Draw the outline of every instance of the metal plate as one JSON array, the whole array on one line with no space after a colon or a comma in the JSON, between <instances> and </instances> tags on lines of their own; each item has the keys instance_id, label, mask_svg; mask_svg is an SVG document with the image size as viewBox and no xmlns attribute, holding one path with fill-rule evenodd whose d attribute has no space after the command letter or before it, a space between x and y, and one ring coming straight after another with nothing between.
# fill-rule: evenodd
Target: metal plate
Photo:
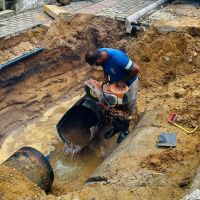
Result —
<instances>
[{"instance_id":1,"label":"metal plate","mask_svg":"<svg viewBox=\"0 0 200 200\"><path fill-rule=\"evenodd\" d=\"M159 136L157 144L158 147L176 147L176 133L161 133Z\"/></svg>"}]
</instances>

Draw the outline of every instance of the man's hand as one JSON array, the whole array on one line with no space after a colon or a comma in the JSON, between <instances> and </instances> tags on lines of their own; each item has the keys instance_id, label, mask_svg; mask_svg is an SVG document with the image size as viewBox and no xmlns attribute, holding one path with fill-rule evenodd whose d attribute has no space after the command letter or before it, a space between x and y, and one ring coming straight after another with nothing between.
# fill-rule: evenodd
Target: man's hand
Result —
<instances>
[{"instance_id":1,"label":"man's hand","mask_svg":"<svg viewBox=\"0 0 200 200\"><path fill-rule=\"evenodd\" d=\"M119 81L117 84L117 86L121 88L125 88L126 87L126 83L122 82L124 81Z\"/></svg>"}]
</instances>

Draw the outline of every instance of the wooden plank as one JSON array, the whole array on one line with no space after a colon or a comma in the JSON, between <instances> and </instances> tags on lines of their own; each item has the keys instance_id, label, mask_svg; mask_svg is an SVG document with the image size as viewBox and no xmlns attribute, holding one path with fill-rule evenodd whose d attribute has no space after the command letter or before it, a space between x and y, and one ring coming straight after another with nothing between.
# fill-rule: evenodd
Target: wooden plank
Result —
<instances>
[{"instance_id":1,"label":"wooden plank","mask_svg":"<svg viewBox=\"0 0 200 200\"><path fill-rule=\"evenodd\" d=\"M59 14L63 13L67 13L65 14L69 13L67 10L62 7L60 7L53 5L44 5L43 10L44 8L44 12L45 12L51 16L52 18L56 19L59 15Z\"/></svg>"}]
</instances>

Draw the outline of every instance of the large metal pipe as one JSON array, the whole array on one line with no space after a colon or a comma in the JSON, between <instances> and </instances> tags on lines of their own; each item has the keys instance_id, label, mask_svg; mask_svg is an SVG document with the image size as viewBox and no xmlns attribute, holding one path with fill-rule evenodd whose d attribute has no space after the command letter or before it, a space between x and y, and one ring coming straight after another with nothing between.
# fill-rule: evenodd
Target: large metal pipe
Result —
<instances>
[{"instance_id":1,"label":"large metal pipe","mask_svg":"<svg viewBox=\"0 0 200 200\"><path fill-rule=\"evenodd\" d=\"M2 164L16 169L21 172L25 175L32 181L37 184L40 188L46 191L48 191L50 188L52 184L54 179L54 175L53 170L49 162L44 155L35 149L31 147L23 147L16 152Z\"/></svg>"},{"instance_id":2,"label":"large metal pipe","mask_svg":"<svg viewBox=\"0 0 200 200\"><path fill-rule=\"evenodd\" d=\"M88 146L93 139L94 139L98 132L102 127L105 123L104 117L102 112L101 111L101 110L96 103L90 100L83 97L63 116L57 125L57 130L60 137L64 143L69 143L78 146L82 148Z\"/></svg>"}]
</instances>

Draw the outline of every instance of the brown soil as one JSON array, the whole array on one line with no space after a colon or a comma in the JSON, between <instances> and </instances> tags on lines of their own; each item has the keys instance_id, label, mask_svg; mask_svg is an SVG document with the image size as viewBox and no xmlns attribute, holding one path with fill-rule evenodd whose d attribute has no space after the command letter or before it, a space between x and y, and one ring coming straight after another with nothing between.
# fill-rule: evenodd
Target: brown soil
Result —
<instances>
[{"instance_id":1,"label":"brown soil","mask_svg":"<svg viewBox=\"0 0 200 200\"><path fill-rule=\"evenodd\" d=\"M0 199L12 200L14 199L18 200L19 199L46 199L46 194L39 188L33 183L27 179L24 175L17 171L6 166L2 165L0 167Z\"/></svg>"},{"instance_id":2,"label":"brown soil","mask_svg":"<svg viewBox=\"0 0 200 200\"><path fill-rule=\"evenodd\" d=\"M120 25L116 22L99 19L91 16L81 15L76 15L75 17L67 16L62 16L61 20L57 20L49 29L39 28L32 32L1 42L0 48L1 54L0 62L4 62L9 58L15 57L17 54L29 49L40 46L44 47L46 51L35 57L31 58L20 64L1 73L0 78L1 87L0 90L0 112L1 122L0 122L2 142L4 137L13 130L30 120L36 117L55 101L63 97L68 93L72 93L76 90L80 90L83 86L82 82L89 76L95 76L99 77L99 72L93 72L85 66L84 55L87 49L103 46L120 48L125 49L135 62L141 66L141 71L139 76L140 84L140 88L138 102L138 112L141 118L144 113L159 111L152 126L157 127L168 127L167 118L169 113L173 111L182 116L190 123L196 124L200 124L200 42L198 37L194 37L187 33L174 33L162 34L153 29L141 34L135 42L127 38L123 38ZM128 155L124 155L123 163L118 161L119 165L113 166L115 171L109 171L110 176L117 177L115 183L87 186L76 193L71 193L62 199L75 199L78 194L84 199L94 198L103 199L180 199L186 190L173 185L182 179L194 176L197 167L199 163L199 131L191 135L180 132L178 139L179 145L178 149L148 152L137 156L140 161L140 170L145 169L152 170L159 173L170 172L166 179L168 182L163 186L141 185L135 190L129 187L123 186L129 183L127 178L132 177L134 169L134 161L128 162ZM142 176L139 172L136 179L140 179ZM174 129L170 125L169 131ZM158 177L158 182L163 180ZM13 48L14 45L21 48ZM128 152L129 147L126 147Z\"/></svg>"},{"instance_id":3,"label":"brown soil","mask_svg":"<svg viewBox=\"0 0 200 200\"><path fill-rule=\"evenodd\" d=\"M199 99L200 95L199 91L200 63L200 44L198 37L194 37L186 33L173 33L163 34L159 33L154 30L151 30L146 33L134 44L130 48L130 55L134 50L135 54L134 57L137 63L139 63L141 67L140 80L141 87L140 96L142 102L146 101L146 109L156 109L162 105L168 113L174 111L185 119L190 124L199 124L200 120Z\"/></svg>"}]
</instances>

